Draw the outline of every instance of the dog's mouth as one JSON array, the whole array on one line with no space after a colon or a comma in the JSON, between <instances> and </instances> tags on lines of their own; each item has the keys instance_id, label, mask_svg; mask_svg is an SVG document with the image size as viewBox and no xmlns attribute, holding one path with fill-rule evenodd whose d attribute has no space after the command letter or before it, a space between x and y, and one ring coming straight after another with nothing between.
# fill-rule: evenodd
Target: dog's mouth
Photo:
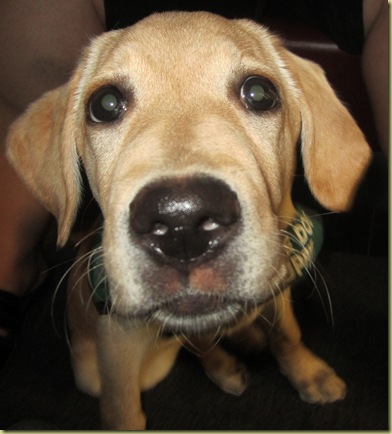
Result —
<instances>
[{"instance_id":1,"label":"dog's mouth","mask_svg":"<svg viewBox=\"0 0 392 434\"><path fill-rule=\"evenodd\" d=\"M181 334L195 334L209 332L219 333L233 324L237 322L239 317L246 314L259 303L251 302L246 302L242 300L213 295L203 294L190 294L175 297L146 311L138 312L137 317L143 317L144 320L151 321L158 323L161 331L166 333Z\"/></svg>"}]
</instances>

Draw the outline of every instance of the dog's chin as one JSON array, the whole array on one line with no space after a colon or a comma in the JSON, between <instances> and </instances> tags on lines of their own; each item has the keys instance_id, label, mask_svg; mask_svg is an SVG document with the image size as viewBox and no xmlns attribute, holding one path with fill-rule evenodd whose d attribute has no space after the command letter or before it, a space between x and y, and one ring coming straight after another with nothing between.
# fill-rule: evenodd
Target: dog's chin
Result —
<instances>
[{"instance_id":1,"label":"dog's chin","mask_svg":"<svg viewBox=\"0 0 392 434\"><path fill-rule=\"evenodd\" d=\"M248 311L255 307L255 303L248 303L241 300L230 299L223 297L200 294L191 294L171 299L153 307L147 311L139 313L138 317L143 317L145 321L158 324L160 330L164 333L193 335L204 333L218 333L222 332L237 322L239 318L247 314Z\"/></svg>"},{"instance_id":2,"label":"dog's chin","mask_svg":"<svg viewBox=\"0 0 392 434\"><path fill-rule=\"evenodd\" d=\"M218 333L222 332L236 322L238 317L242 314L241 307L239 304L230 304L221 309L206 313L206 311L195 315L185 314L174 314L171 310L166 308L157 310L151 315L151 319L159 323L162 331L166 333L194 335L204 333Z\"/></svg>"}]
</instances>

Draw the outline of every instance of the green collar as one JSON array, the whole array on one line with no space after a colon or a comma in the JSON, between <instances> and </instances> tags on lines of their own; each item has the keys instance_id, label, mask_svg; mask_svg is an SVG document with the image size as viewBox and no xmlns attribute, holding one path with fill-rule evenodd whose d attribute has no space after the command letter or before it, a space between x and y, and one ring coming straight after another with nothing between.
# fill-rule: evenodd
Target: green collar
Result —
<instances>
[{"instance_id":1,"label":"green collar","mask_svg":"<svg viewBox=\"0 0 392 434\"><path fill-rule=\"evenodd\" d=\"M310 269L321 248L323 240L323 230L321 219L308 213L301 206L296 206L297 215L285 230L284 248L288 258L287 267L287 271L285 281L287 286L295 284L303 280L309 272ZM100 312L107 312L110 305L110 293L108 281L104 268L102 258L102 235L100 232L96 238L94 246L88 261L88 279L91 288L94 288L93 295L93 300Z\"/></svg>"},{"instance_id":2,"label":"green collar","mask_svg":"<svg viewBox=\"0 0 392 434\"><path fill-rule=\"evenodd\" d=\"M310 210L308 214L302 207L296 205L297 215L284 231L285 237L283 244L288 259L287 266L287 272L286 276L287 286L296 284L302 281L309 273L315 260L321 249L323 241L323 227L321 218L313 214Z\"/></svg>"}]
</instances>

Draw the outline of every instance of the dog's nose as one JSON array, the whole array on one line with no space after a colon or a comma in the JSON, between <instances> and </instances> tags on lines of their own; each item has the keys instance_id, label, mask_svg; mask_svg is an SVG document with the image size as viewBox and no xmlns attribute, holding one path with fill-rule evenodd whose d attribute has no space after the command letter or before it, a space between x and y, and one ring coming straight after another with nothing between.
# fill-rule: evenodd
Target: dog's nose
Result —
<instances>
[{"instance_id":1,"label":"dog's nose","mask_svg":"<svg viewBox=\"0 0 392 434\"><path fill-rule=\"evenodd\" d=\"M163 261L173 261L179 263L187 263L197 260L205 260L225 245L237 230L240 217L240 205L236 194L222 181L209 177L178 178L168 179L148 185L140 191L130 205L130 224L131 232L147 251Z\"/></svg>"}]
</instances>

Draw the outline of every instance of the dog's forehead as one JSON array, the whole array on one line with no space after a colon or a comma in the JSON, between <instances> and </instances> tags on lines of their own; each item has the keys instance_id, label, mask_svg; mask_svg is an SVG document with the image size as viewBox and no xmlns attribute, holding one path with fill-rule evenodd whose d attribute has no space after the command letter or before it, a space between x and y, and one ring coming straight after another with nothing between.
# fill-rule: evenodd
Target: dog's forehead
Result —
<instances>
[{"instance_id":1,"label":"dog's forehead","mask_svg":"<svg viewBox=\"0 0 392 434\"><path fill-rule=\"evenodd\" d=\"M177 74L176 79L181 81L181 75L201 79L209 74L226 75L241 69L256 69L260 72L270 72L275 74L278 61L275 41L265 29L242 20L231 20L215 15L203 12L193 13L176 13L155 14L126 29L114 32L93 46L89 57L94 60L94 65L90 65L90 75L97 81L104 80L111 74L121 77L131 75L143 77L143 82L148 78L148 74L159 75Z\"/></svg>"}]
</instances>

